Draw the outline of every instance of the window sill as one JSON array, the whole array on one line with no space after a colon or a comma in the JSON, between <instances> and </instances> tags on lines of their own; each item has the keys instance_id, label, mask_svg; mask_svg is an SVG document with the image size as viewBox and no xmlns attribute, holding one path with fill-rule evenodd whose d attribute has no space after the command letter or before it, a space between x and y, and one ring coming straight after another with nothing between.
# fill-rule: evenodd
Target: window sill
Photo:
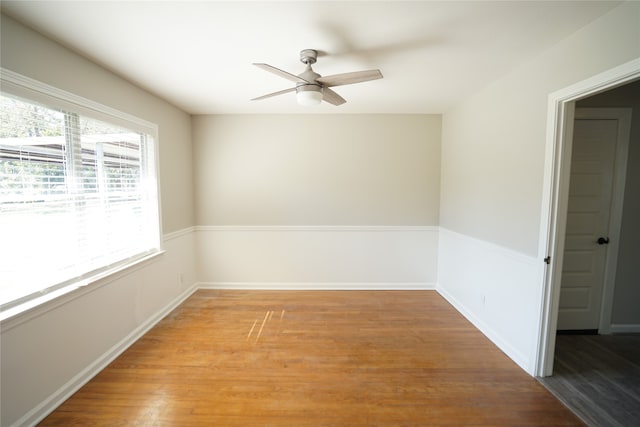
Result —
<instances>
[{"instance_id":1,"label":"window sill","mask_svg":"<svg viewBox=\"0 0 640 427\"><path fill-rule=\"evenodd\" d=\"M133 261L127 264L121 265L87 278L78 281L55 291L46 294L0 312L0 325L3 332L33 318L43 314L97 289L120 278L124 277L139 269L144 267L156 261L160 255L164 254L165 250L160 250L141 258Z\"/></svg>"}]
</instances>

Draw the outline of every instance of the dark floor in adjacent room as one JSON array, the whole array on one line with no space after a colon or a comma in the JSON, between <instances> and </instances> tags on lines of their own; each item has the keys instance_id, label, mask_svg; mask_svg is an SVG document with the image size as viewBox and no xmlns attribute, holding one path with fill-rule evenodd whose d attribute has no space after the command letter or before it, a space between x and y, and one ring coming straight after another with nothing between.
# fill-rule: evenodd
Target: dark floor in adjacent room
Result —
<instances>
[{"instance_id":1,"label":"dark floor in adjacent room","mask_svg":"<svg viewBox=\"0 0 640 427\"><path fill-rule=\"evenodd\" d=\"M540 379L542 383L590 426L625 427L640 426L640 334L628 335L557 335L553 376Z\"/></svg>"}]
</instances>

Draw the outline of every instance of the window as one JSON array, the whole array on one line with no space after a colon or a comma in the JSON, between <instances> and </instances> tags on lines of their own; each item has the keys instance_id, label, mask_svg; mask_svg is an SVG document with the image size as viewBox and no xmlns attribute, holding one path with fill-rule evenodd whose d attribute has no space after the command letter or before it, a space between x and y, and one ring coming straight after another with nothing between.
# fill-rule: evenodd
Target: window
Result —
<instances>
[{"instance_id":1,"label":"window","mask_svg":"<svg viewBox=\"0 0 640 427\"><path fill-rule=\"evenodd\" d=\"M87 108L45 96L45 102L2 91L0 95L1 107L0 154L0 306L3 310L67 286L76 285L98 275L129 264L159 251L160 247L154 140L152 132L141 131L134 121L127 127L126 120L97 111Z\"/></svg>"}]
</instances>

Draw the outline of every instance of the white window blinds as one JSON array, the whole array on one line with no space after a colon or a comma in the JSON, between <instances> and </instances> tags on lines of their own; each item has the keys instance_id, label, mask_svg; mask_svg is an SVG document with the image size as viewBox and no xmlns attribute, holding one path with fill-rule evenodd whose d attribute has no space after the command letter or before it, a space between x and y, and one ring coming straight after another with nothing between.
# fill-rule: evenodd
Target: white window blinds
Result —
<instances>
[{"instance_id":1,"label":"white window blinds","mask_svg":"<svg viewBox=\"0 0 640 427\"><path fill-rule=\"evenodd\" d=\"M143 257L159 250L158 204L153 139L151 135L85 116L76 112L44 105L4 93L1 97L0 165L0 306L6 308Z\"/></svg>"}]
</instances>

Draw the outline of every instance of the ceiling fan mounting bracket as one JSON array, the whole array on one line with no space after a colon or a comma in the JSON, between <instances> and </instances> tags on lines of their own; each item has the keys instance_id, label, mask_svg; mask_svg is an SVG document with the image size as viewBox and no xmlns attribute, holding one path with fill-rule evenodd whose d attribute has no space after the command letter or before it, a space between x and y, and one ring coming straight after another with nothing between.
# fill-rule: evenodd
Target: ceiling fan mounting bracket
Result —
<instances>
[{"instance_id":1,"label":"ceiling fan mounting bracket","mask_svg":"<svg viewBox=\"0 0 640 427\"><path fill-rule=\"evenodd\" d=\"M311 65L315 63L316 63L318 54L316 50L310 49L305 49L301 51L300 52L300 60L303 64L307 65Z\"/></svg>"}]
</instances>

